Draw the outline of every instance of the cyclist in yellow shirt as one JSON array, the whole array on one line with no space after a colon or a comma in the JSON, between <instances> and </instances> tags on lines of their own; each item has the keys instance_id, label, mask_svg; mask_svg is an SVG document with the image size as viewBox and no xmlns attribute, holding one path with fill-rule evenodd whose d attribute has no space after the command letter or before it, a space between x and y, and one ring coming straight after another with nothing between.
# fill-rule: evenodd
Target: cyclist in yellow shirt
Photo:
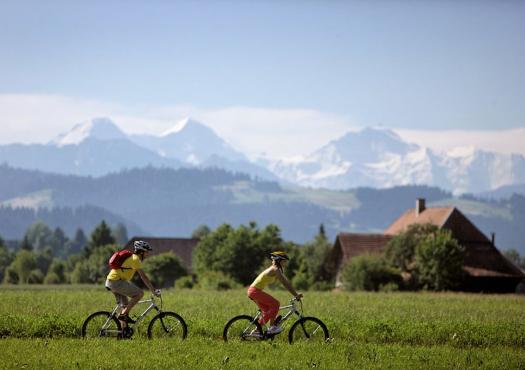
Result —
<instances>
[{"instance_id":1,"label":"cyclist in yellow shirt","mask_svg":"<svg viewBox=\"0 0 525 370\"><path fill-rule=\"evenodd\" d=\"M130 281L136 272L138 273L144 283L153 294L160 295L160 290L156 290L145 273L142 269L142 262L152 250L151 246L146 241L134 241L134 250L132 256L128 257L122 264L121 268L117 269L112 269L108 275L105 285L107 289L111 291L115 296L117 301L123 308L118 318L125 326L129 323L135 323L129 316L129 313L132 309L144 295L144 291ZM128 303L128 297L132 298Z\"/></svg>"},{"instance_id":2,"label":"cyclist in yellow shirt","mask_svg":"<svg viewBox=\"0 0 525 370\"><path fill-rule=\"evenodd\" d=\"M269 323L267 334L277 334L283 330L276 321L277 316L280 304L278 300L262 291L269 285L279 280L295 298L302 299L302 294L296 292L289 281L284 275L283 270L287 265L289 258L285 252L279 251L270 253L270 257L272 261L272 265L257 276L257 277L248 289L247 293L249 298L255 302L261 310L262 314L262 324Z\"/></svg>"}]
</instances>

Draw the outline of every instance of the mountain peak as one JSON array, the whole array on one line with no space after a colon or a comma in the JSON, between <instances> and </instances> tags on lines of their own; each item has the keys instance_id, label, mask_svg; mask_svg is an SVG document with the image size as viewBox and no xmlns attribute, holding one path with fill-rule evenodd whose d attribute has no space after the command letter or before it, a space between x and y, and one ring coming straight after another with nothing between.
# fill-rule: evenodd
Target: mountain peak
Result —
<instances>
[{"instance_id":1,"label":"mountain peak","mask_svg":"<svg viewBox=\"0 0 525 370\"><path fill-rule=\"evenodd\" d=\"M206 130L210 131L211 129L201 123L194 120L189 117L187 117L177 122L173 127L172 127L164 132L159 136L164 137L174 134L178 134L186 131L201 130Z\"/></svg>"},{"instance_id":2,"label":"mountain peak","mask_svg":"<svg viewBox=\"0 0 525 370\"><path fill-rule=\"evenodd\" d=\"M112 120L104 117L94 118L94 119L77 124L71 130L56 137L51 143L59 147L67 145L76 145L89 138L92 138L100 140L106 140L123 139L127 137Z\"/></svg>"}]
</instances>

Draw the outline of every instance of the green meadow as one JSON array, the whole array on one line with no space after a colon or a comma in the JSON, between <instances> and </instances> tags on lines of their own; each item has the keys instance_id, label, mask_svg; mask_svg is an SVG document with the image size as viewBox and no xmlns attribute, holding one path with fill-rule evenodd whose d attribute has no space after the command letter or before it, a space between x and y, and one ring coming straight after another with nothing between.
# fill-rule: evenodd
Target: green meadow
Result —
<instances>
[{"instance_id":1,"label":"green meadow","mask_svg":"<svg viewBox=\"0 0 525 370\"><path fill-rule=\"evenodd\" d=\"M293 369L317 368L324 369L365 368L491 368L495 369L525 368L525 298L517 295L489 295L450 293L378 293L306 292L304 302L304 315L317 317L325 322L333 339L328 343L287 343L287 331L294 320L286 321L284 332L272 341L252 343L224 343L221 338L224 325L231 317L242 313L253 314L256 306L246 297L245 291L168 290L164 292L164 309L177 312L185 319L189 330L187 339L181 343L167 340L148 340L145 336L148 320L140 325L132 340L83 340L79 338L81 324L89 313L100 310L111 310L114 304L113 296L101 287L89 286L5 286L0 288L0 368L113 368L124 366L128 368L149 368L256 369L260 368ZM275 296L284 304L290 298L284 291L274 291Z\"/></svg>"}]
</instances>

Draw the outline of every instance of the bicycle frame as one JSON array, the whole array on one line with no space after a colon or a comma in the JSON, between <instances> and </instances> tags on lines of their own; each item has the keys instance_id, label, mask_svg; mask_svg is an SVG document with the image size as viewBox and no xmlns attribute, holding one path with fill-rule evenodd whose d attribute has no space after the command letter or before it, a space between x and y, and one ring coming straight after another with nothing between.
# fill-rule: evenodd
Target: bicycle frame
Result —
<instances>
[{"instance_id":1,"label":"bicycle frame","mask_svg":"<svg viewBox=\"0 0 525 370\"><path fill-rule=\"evenodd\" d=\"M287 305L279 307L279 311L288 310L281 319L280 322L281 323L285 322L292 314L296 314L297 315L299 319L303 317L302 313L296 308L296 303L298 300L294 298L292 298L289 305ZM252 322L258 321L261 316L262 316L262 312L259 308ZM264 326L268 326L268 323L265 323Z\"/></svg>"},{"instance_id":2,"label":"bicycle frame","mask_svg":"<svg viewBox=\"0 0 525 370\"><path fill-rule=\"evenodd\" d=\"M151 310L155 309L158 313L162 312L162 297L160 297L160 302L161 300L160 307L156 303L153 294L150 299L141 300L137 304L149 303L149 305L136 319L134 324L128 323L126 327L133 327L139 324ZM117 313L123 308L120 303L115 306L110 315L102 326L101 330L105 330L108 328L113 317L117 317ZM111 332L110 330L106 332Z\"/></svg>"}]
</instances>

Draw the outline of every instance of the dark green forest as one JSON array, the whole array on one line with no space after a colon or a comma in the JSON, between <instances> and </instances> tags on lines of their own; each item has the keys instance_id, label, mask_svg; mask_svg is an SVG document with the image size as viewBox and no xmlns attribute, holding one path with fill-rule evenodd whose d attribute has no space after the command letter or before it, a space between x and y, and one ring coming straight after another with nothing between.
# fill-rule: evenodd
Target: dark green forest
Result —
<instances>
[{"instance_id":1,"label":"dark green forest","mask_svg":"<svg viewBox=\"0 0 525 370\"><path fill-rule=\"evenodd\" d=\"M280 227L284 239L300 243L310 240L316 234L320 224L324 224L328 238L333 241L338 232L381 232L405 211L414 207L416 198L426 198L428 206L456 206L486 234L496 233L496 245L501 249L515 249L525 255L525 196L514 194L507 199L491 200L468 196L455 197L450 193L437 188L425 186L406 186L383 189L360 188L343 191L328 191L321 189L306 189L288 186L218 169L175 169L147 167L139 169L131 169L101 177L86 177L51 174L38 171L17 169L0 164L0 233L6 240L21 239L27 227L40 219L53 228L60 227L71 237L78 227L90 232L103 218L111 224L123 223L132 234L187 237L199 225L205 224L213 228L225 223L236 226L254 221L261 225L275 224ZM11 207L18 202L24 206Z\"/></svg>"}]
</instances>

